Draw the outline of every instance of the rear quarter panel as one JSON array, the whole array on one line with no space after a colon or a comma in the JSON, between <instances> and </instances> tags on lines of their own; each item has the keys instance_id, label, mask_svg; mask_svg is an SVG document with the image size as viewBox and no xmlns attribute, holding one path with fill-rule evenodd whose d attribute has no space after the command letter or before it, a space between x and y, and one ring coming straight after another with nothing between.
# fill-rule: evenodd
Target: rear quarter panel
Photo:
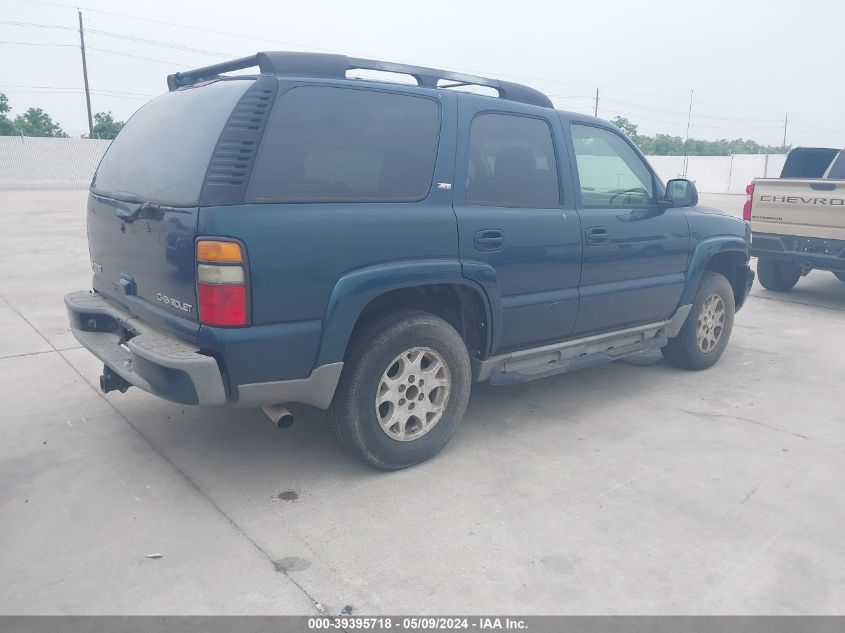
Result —
<instances>
[{"instance_id":1,"label":"rear quarter panel","mask_svg":"<svg viewBox=\"0 0 845 633\"><path fill-rule=\"evenodd\" d=\"M450 189L438 189L434 183L453 183L456 122L454 94L441 97L441 127L432 185L427 197L422 202L290 203L261 203L230 206L212 206L201 208L198 229L199 236L224 236L239 239L245 244L249 263L252 329L262 329L267 336L266 349L273 349L273 362L261 360L264 355L257 348L251 364L252 382L304 377L314 365L342 360L346 341L333 341L331 353L320 353L326 332L350 332L358 315L359 301L351 301L357 309L338 309L335 290L341 280L357 276L355 271L382 270L380 275L357 275L367 279L367 293L373 297L415 278L414 263L436 262L451 270L459 271L457 228ZM283 340L297 332L302 336L295 342ZM343 327L331 322L343 321Z\"/></svg>"}]
</instances>

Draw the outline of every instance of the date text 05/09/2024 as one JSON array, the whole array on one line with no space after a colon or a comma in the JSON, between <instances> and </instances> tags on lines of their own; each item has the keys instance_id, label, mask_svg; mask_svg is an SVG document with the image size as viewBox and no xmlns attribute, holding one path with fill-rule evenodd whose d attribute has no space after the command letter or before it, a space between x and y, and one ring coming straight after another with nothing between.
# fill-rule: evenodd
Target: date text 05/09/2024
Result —
<instances>
[{"instance_id":1,"label":"date text 05/09/2024","mask_svg":"<svg viewBox=\"0 0 845 633\"><path fill-rule=\"evenodd\" d=\"M352 630L395 630L399 631L440 630L527 630L526 622L522 619L505 617L405 617L401 618L354 616L340 616L338 617L321 617L308 619L308 630L329 630L333 629Z\"/></svg>"}]
</instances>

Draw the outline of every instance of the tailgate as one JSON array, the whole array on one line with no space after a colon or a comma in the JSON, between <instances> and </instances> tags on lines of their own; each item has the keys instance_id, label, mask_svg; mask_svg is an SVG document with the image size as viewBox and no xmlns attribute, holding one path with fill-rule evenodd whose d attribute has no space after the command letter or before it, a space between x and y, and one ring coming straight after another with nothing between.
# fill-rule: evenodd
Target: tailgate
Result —
<instances>
[{"instance_id":1,"label":"tailgate","mask_svg":"<svg viewBox=\"0 0 845 633\"><path fill-rule=\"evenodd\" d=\"M841 240L845 240L845 181L824 179L756 179L754 183L754 191L751 212L751 228L754 232Z\"/></svg>"},{"instance_id":2,"label":"tailgate","mask_svg":"<svg viewBox=\"0 0 845 633\"><path fill-rule=\"evenodd\" d=\"M177 208L155 205L123 202L91 194L88 205L88 230L89 250L94 273L93 286L95 290L129 307L128 297L135 296L182 317L197 321L194 247L198 217L198 208Z\"/></svg>"},{"instance_id":3,"label":"tailgate","mask_svg":"<svg viewBox=\"0 0 845 633\"><path fill-rule=\"evenodd\" d=\"M211 156L223 129L239 100L254 81L250 78L219 81L167 93L146 104L133 116L111 144L95 173L88 204L88 237L95 290L120 304L132 314L149 319L152 312L158 324L175 331L198 320L194 255L200 198Z\"/></svg>"}]
</instances>

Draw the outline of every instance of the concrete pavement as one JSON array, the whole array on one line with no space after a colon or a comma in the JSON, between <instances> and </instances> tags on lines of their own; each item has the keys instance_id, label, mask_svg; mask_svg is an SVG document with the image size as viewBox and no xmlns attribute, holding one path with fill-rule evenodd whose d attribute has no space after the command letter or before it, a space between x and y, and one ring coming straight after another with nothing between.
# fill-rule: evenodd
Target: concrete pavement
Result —
<instances>
[{"instance_id":1,"label":"concrete pavement","mask_svg":"<svg viewBox=\"0 0 845 633\"><path fill-rule=\"evenodd\" d=\"M182 407L133 390L103 396L95 386L102 366L68 334L62 300L64 292L89 286L83 192L0 192L4 231L0 232L0 555L0 613L201 614L353 613L644 613L841 613L845 598L845 507L842 490L845 441L840 385L845 365L845 286L829 273L813 272L786 296L756 288L737 320L729 348L718 366L702 373L682 372L658 362L618 363L510 388L475 385L467 415L451 444L432 462L389 475L365 468L336 448L321 417L305 410L291 429L277 432L259 411ZM739 212L742 197L702 197L702 202Z\"/></svg>"}]
</instances>

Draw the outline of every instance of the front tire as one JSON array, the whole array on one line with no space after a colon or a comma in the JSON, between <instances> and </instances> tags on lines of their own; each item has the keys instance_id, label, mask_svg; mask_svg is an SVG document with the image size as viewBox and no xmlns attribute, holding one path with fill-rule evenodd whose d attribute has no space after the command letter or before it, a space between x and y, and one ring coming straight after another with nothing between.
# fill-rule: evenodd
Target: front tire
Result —
<instances>
[{"instance_id":1,"label":"front tire","mask_svg":"<svg viewBox=\"0 0 845 633\"><path fill-rule=\"evenodd\" d=\"M462 337L448 322L432 314L415 310L403 310L392 313L365 326L352 341L334 399L328 413L329 424L334 436L349 453L366 463L383 470L396 470L417 464L436 455L450 440L465 412L471 387L471 373L469 356Z\"/></svg>"},{"instance_id":2,"label":"front tire","mask_svg":"<svg viewBox=\"0 0 845 633\"><path fill-rule=\"evenodd\" d=\"M731 285L723 275L713 272L706 272L703 276L692 304L691 311L678 335L670 340L668 344L661 349L664 359L671 365L691 370L701 370L713 366L719 359L727 346L732 330L735 311L734 293Z\"/></svg>"},{"instance_id":3,"label":"front tire","mask_svg":"<svg viewBox=\"0 0 845 633\"><path fill-rule=\"evenodd\" d=\"M769 259L758 259L757 266L757 272L758 278L762 286L768 290L784 292L791 290L796 284L801 276L801 268L797 265L792 263Z\"/></svg>"}]
</instances>

